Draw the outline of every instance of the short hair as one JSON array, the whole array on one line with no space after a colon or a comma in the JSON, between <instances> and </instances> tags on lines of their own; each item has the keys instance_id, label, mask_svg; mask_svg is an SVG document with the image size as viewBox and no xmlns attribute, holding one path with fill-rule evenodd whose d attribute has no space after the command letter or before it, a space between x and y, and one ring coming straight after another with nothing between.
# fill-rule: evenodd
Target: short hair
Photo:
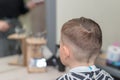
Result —
<instances>
[{"instance_id":1,"label":"short hair","mask_svg":"<svg viewBox=\"0 0 120 80\"><path fill-rule=\"evenodd\" d=\"M102 32L98 23L97 23L91 19L83 17L79 18L77 18L70 20L64 24L61 30L61 39L63 43L71 42L73 45L71 45L72 46L74 45L75 47L76 45L77 49L80 49L85 52L88 52L87 57L88 58L92 58L90 57L94 54L97 54L99 52L102 45ZM65 40L66 39L69 41L65 42Z\"/></svg>"}]
</instances>

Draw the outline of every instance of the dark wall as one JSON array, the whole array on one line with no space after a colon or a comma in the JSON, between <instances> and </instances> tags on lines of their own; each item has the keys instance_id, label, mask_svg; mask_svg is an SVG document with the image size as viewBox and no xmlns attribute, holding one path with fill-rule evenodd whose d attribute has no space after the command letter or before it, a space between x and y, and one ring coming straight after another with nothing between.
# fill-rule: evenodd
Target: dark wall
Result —
<instances>
[{"instance_id":1,"label":"dark wall","mask_svg":"<svg viewBox=\"0 0 120 80\"><path fill-rule=\"evenodd\" d=\"M56 43L56 0L45 0L45 3L46 7L45 5L46 9L46 22L47 36L47 41L48 41L47 45L50 50L55 54L56 45L55 47Z\"/></svg>"}]
</instances>

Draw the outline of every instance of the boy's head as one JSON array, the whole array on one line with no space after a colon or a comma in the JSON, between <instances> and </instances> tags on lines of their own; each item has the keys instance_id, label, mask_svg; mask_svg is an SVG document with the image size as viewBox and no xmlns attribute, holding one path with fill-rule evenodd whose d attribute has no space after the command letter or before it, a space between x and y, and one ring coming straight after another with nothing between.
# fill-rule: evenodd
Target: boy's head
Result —
<instances>
[{"instance_id":1,"label":"boy's head","mask_svg":"<svg viewBox=\"0 0 120 80\"><path fill-rule=\"evenodd\" d=\"M92 20L87 18L81 17L82 18L78 18L70 20L64 24L61 30L61 35L60 52L60 57L62 61L62 63L68 66L71 64L74 64L74 62L86 63L94 63L94 59L95 60L102 45L102 33L100 27L96 22ZM72 60L73 62L71 62Z\"/></svg>"}]
</instances>

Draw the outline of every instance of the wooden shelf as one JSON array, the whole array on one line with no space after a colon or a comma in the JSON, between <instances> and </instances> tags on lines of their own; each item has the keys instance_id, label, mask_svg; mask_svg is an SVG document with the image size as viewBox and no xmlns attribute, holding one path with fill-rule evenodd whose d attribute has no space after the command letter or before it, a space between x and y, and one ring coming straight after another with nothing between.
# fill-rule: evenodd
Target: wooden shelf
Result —
<instances>
[{"instance_id":1,"label":"wooden shelf","mask_svg":"<svg viewBox=\"0 0 120 80\"><path fill-rule=\"evenodd\" d=\"M35 58L38 59L43 58L43 54L41 50L40 49L41 46L46 44L46 40L43 38L39 38L29 37L31 38L27 38L26 41L26 45L27 59L27 68L28 72L32 73L37 72L46 72L46 67L39 68L37 67L30 66L31 62L31 58L33 61Z\"/></svg>"}]
</instances>

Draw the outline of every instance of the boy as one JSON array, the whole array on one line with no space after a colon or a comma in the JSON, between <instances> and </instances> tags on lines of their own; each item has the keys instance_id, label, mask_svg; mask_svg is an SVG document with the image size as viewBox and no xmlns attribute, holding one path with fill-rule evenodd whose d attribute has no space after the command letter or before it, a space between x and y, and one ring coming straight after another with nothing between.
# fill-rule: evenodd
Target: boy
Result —
<instances>
[{"instance_id":1,"label":"boy","mask_svg":"<svg viewBox=\"0 0 120 80\"><path fill-rule=\"evenodd\" d=\"M69 67L70 69L69 73L67 73L64 75L58 78L57 80L113 80L113 79L108 73L103 70L96 67L94 63L98 55L102 45L102 33L100 27L96 22L92 20L87 18L82 17L80 18L73 19L65 23L62 28L61 33L60 51L60 58L62 62L65 66Z\"/></svg>"}]
</instances>

